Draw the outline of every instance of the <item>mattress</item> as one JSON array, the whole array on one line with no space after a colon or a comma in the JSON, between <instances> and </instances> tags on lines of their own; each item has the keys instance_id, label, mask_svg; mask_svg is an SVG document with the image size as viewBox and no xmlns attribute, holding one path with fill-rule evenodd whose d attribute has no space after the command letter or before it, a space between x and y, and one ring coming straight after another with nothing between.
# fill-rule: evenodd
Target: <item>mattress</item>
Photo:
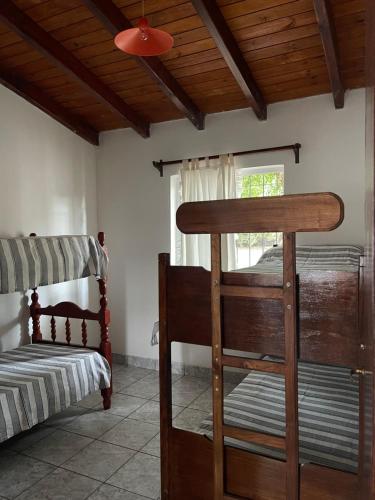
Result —
<instances>
[{"instance_id":1,"label":"mattress","mask_svg":"<svg viewBox=\"0 0 375 500\"><path fill-rule=\"evenodd\" d=\"M300 362L298 371L299 379L299 419L300 463L313 463L349 472L356 472L358 459L359 399L359 384L357 376L352 377L349 369ZM224 418L225 424L283 437L285 436L285 400L284 379L282 375L253 371L224 399ZM225 444L274 458L285 460L285 453L281 450L225 438ZM200 431L209 437L212 437L212 415L202 422Z\"/></svg>"},{"instance_id":2,"label":"mattress","mask_svg":"<svg viewBox=\"0 0 375 500\"><path fill-rule=\"evenodd\" d=\"M98 353L89 349L50 345L35 344L24 346L13 350L0 353L0 443L22 431L29 429L84 398L91 393L101 389L110 387L110 368L108 362Z\"/></svg>"},{"instance_id":3,"label":"mattress","mask_svg":"<svg viewBox=\"0 0 375 500\"><path fill-rule=\"evenodd\" d=\"M296 246L296 263L297 273L316 271L331 271L358 272L360 264L360 258L363 253L363 247L352 245L316 245L312 246ZM237 270L236 272L249 273L281 273L283 269L283 247L273 247L265 252L260 258L257 264L251 267Z\"/></svg>"},{"instance_id":4,"label":"mattress","mask_svg":"<svg viewBox=\"0 0 375 500\"><path fill-rule=\"evenodd\" d=\"M32 289L40 286L69 281L94 275L98 279L107 277L108 259L105 250L93 236L77 236L0 238L0 293L5 294Z\"/></svg>"}]
</instances>

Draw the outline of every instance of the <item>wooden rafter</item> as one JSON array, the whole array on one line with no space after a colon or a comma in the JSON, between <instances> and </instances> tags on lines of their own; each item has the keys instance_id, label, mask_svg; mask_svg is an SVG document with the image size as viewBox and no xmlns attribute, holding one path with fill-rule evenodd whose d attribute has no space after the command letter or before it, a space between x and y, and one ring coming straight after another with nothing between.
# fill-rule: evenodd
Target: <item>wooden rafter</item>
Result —
<instances>
[{"instance_id":1,"label":"wooden rafter","mask_svg":"<svg viewBox=\"0 0 375 500\"><path fill-rule=\"evenodd\" d=\"M80 118L69 112L59 104L49 97L36 86L24 80L13 73L0 67L0 83L43 111L60 123L93 145L98 145L99 141L98 132Z\"/></svg>"},{"instance_id":2,"label":"wooden rafter","mask_svg":"<svg viewBox=\"0 0 375 500\"><path fill-rule=\"evenodd\" d=\"M165 95L174 103L177 108L185 114L198 130L204 129L204 115L199 109L164 65L158 57L137 57L136 59L157 82ZM120 31L133 27L130 21L125 17L120 9L110 0L82 0L83 2L103 24L114 37Z\"/></svg>"},{"instance_id":3,"label":"wooden rafter","mask_svg":"<svg viewBox=\"0 0 375 500\"><path fill-rule=\"evenodd\" d=\"M243 56L233 35L220 9L214 0L192 0L192 3L205 24L232 73L243 92L251 104L255 113L260 120L265 120L267 117L267 107L263 96L258 86L246 61Z\"/></svg>"},{"instance_id":4,"label":"wooden rafter","mask_svg":"<svg viewBox=\"0 0 375 500\"><path fill-rule=\"evenodd\" d=\"M335 105L337 109L344 107L344 98L345 90L339 65L335 31L334 25L330 10L326 0L314 0L314 6L323 45L325 54L326 61Z\"/></svg>"},{"instance_id":5,"label":"wooden rafter","mask_svg":"<svg viewBox=\"0 0 375 500\"><path fill-rule=\"evenodd\" d=\"M18 34L40 52L64 70L75 78L82 84L93 94L103 102L111 107L113 111L117 113L127 120L134 129L143 137L149 137L149 123L145 120L114 92L81 63L76 57L44 30L34 21L20 10L9 0L1 0L0 5L0 20Z\"/></svg>"}]
</instances>

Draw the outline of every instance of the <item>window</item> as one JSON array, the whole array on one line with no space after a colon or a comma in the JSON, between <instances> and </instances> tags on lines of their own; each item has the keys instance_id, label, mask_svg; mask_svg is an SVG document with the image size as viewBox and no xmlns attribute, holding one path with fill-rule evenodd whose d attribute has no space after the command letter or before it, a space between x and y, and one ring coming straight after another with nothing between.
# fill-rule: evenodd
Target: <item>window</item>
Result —
<instances>
[{"instance_id":1,"label":"window","mask_svg":"<svg viewBox=\"0 0 375 500\"><path fill-rule=\"evenodd\" d=\"M277 196L284 194L284 167L280 165L276 166L237 169L236 189L238 198ZM236 268L239 269L249 267L255 265L263 253L272 246L281 244L281 233L243 233L236 235L235 239L236 251Z\"/></svg>"},{"instance_id":2,"label":"window","mask_svg":"<svg viewBox=\"0 0 375 500\"><path fill-rule=\"evenodd\" d=\"M236 170L236 194L238 198L273 196L278 196L284 194L284 167L281 165L274 166L241 168ZM235 268L238 269L249 267L255 265L263 253L272 246L281 244L282 235L278 233L245 233L235 235ZM174 265L182 265L181 250L182 241L181 235L176 226L175 219L175 215L182 199L180 175L172 175L170 179L171 235L171 263Z\"/></svg>"}]
</instances>

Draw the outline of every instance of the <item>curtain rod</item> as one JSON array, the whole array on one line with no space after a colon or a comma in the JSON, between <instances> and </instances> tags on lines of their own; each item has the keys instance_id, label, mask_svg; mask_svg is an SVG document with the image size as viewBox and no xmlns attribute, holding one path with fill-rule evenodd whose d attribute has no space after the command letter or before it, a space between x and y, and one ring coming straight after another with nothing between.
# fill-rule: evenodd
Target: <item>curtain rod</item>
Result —
<instances>
[{"instance_id":1,"label":"curtain rod","mask_svg":"<svg viewBox=\"0 0 375 500\"><path fill-rule=\"evenodd\" d=\"M286 150L294 150L295 161L296 165L300 163L300 155L301 143L297 143L289 145L274 147L265 148L254 150L242 151L231 153L235 156L247 155L252 154L268 152ZM182 163L183 159L177 160L171 160L167 161L161 160L157 161L153 161L153 165L159 172L161 177L163 177L164 171L164 166L167 166ZM217 159L222 155L216 154L216 155L205 156L197 158L200 160L209 159Z\"/></svg>"}]
</instances>

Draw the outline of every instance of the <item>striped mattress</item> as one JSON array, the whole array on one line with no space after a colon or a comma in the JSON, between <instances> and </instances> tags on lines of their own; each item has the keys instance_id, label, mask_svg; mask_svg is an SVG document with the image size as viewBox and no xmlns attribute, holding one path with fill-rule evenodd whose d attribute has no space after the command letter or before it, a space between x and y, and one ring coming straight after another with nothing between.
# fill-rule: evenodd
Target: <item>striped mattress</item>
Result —
<instances>
[{"instance_id":1,"label":"striped mattress","mask_svg":"<svg viewBox=\"0 0 375 500\"><path fill-rule=\"evenodd\" d=\"M352 377L349 369L305 363L299 362L299 411L300 463L313 463L350 472L356 472L358 456L359 400L358 376ZM224 422L229 425L278 436L285 436L285 402L284 379L282 375L253 371L224 399ZM285 460L284 451L267 447L225 438L225 444L250 451L254 453ZM212 415L201 423L201 432L212 438Z\"/></svg>"},{"instance_id":2,"label":"striped mattress","mask_svg":"<svg viewBox=\"0 0 375 500\"><path fill-rule=\"evenodd\" d=\"M110 368L108 362L98 353L88 349L49 345L34 344L21 347L13 350L0 353L0 443L22 431L27 430L84 398L91 393L110 386Z\"/></svg>"},{"instance_id":3,"label":"striped mattress","mask_svg":"<svg viewBox=\"0 0 375 500\"><path fill-rule=\"evenodd\" d=\"M32 289L44 285L48 285L82 278L93 275L97 278L105 278L107 274L108 258L105 251L93 236L76 236L0 238L0 293L5 294Z\"/></svg>"},{"instance_id":4,"label":"striped mattress","mask_svg":"<svg viewBox=\"0 0 375 500\"><path fill-rule=\"evenodd\" d=\"M351 245L316 245L312 246L296 246L296 265L298 273L314 271L333 271L358 272L360 264L360 258L364 251L362 247ZM273 247L266 251L260 258L257 264L251 267L237 270L237 272L248 273L281 273L283 269L283 247Z\"/></svg>"}]
</instances>

